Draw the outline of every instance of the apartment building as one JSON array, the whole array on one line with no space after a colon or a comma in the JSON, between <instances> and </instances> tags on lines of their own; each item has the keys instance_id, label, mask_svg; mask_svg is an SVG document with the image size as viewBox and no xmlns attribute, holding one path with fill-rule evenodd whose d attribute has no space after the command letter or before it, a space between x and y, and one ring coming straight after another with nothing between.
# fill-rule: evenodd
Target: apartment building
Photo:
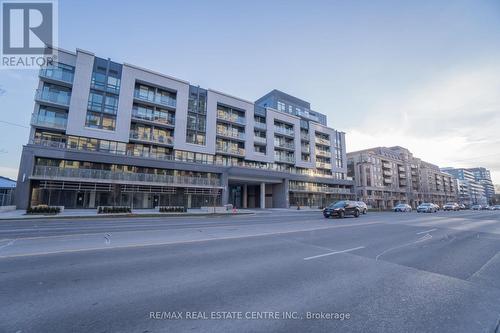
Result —
<instances>
[{"instance_id":1,"label":"apartment building","mask_svg":"<svg viewBox=\"0 0 500 333\"><path fill-rule=\"evenodd\" d=\"M229 204L245 208L288 207L292 205L322 206L334 200L352 198L352 181L347 177L345 133L327 127L326 116L311 110L309 103L276 90L271 91L255 103L214 90L201 88L186 81L132 65L98 57L87 51L77 49L75 53L59 50L58 63L40 69L28 144L23 147L16 200L19 209L38 204L60 205L69 208L94 208L101 205L126 205L135 208L152 208L158 206L180 205L190 208Z\"/></svg>"},{"instance_id":2,"label":"apartment building","mask_svg":"<svg viewBox=\"0 0 500 333\"><path fill-rule=\"evenodd\" d=\"M488 170L483 168L474 168L470 169L462 168L454 168L448 167L440 169L458 179L458 190L460 203L471 205L478 204L485 205L493 200L494 196L494 187L491 181L491 177Z\"/></svg>"},{"instance_id":3,"label":"apartment building","mask_svg":"<svg viewBox=\"0 0 500 333\"><path fill-rule=\"evenodd\" d=\"M410 151L402 147L396 146L394 147L378 147L347 153L348 176L354 177L356 197L373 207L384 209L391 208L400 203L406 203L414 207L423 202L432 202L441 205L449 201L457 201L457 186L455 178L446 173L440 171L439 167L416 158Z\"/></svg>"}]
</instances>

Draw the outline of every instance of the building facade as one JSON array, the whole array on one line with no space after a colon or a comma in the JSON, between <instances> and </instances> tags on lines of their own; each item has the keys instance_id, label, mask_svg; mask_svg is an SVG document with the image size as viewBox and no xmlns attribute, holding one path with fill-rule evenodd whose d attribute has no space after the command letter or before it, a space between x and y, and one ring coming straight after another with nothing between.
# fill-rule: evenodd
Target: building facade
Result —
<instances>
[{"instance_id":1,"label":"building facade","mask_svg":"<svg viewBox=\"0 0 500 333\"><path fill-rule=\"evenodd\" d=\"M309 103L275 90L266 95L255 103L217 91L192 85L188 82L132 65L116 63L82 50L71 52L60 50L58 63L40 70L28 145L23 146L16 199L18 209L38 204L60 205L69 208L94 208L101 205L126 205L135 208L152 208L158 206L180 205L190 208L229 204L245 208L287 207L295 205L323 206L334 200L352 198L352 180L347 178L345 134L326 126L326 116L310 110Z\"/></svg>"},{"instance_id":2,"label":"building facade","mask_svg":"<svg viewBox=\"0 0 500 333\"><path fill-rule=\"evenodd\" d=\"M442 168L441 170L457 178L459 183L459 194L460 202L464 204L471 205L479 204L484 205L491 203L495 195L495 190L491 179L490 172L484 168Z\"/></svg>"},{"instance_id":3,"label":"building facade","mask_svg":"<svg viewBox=\"0 0 500 333\"><path fill-rule=\"evenodd\" d=\"M15 197L16 181L13 180L5 177L0 176L0 206L9 206L14 205Z\"/></svg>"},{"instance_id":4,"label":"building facade","mask_svg":"<svg viewBox=\"0 0 500 333\"><path fill-rule=\"evenodd\" d=\"M410 151L402 147L379 147L347 153L348 176L354 177L356 198L375 208L389 209L400 203L407 203L414 208L423 202L431 202L441 205L447 202L457 200L457 186L456 179L448 174L440 171L439 167L416 158Z\"/></svg>"}]
</instances>

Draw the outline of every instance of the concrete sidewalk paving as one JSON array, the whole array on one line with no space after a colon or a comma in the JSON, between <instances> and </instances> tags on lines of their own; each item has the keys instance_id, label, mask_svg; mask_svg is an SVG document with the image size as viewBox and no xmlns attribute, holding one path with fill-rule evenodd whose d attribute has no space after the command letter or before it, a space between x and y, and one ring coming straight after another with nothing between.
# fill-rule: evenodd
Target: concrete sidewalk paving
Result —
<instances>
[{"instance_id":1,"label":"concrete sidewalk paving","mask_svg":"<svg viewBox=\"0 0 500 333\"><path fill-rule=\"evenodd\" d=\"M150 217L173 216L191 216L214 215L226 215L249 214L254 213L254 211L248 210L241 210L241 209L234 211L230 210L226 212L218 212L214 213L203 210L190 210L186 213L161 213L154 209L142 209L132 210L132 213L122 213L100 214L99 215L95 209L65 209L64 211L58 214L34 215L28 215L25 210L17 210L4 212L0 212L0 220L13 220L59 218L93 218L116 217Z\"/></svg>"}]
</instances>

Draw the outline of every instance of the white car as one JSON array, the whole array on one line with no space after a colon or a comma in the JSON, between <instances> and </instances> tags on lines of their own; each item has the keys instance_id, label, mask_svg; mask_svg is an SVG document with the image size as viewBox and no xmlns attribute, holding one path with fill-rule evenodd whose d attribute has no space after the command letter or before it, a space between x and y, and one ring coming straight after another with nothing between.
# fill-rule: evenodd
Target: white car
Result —
<instances>
[{"instance_id":1,"label":"white car","mask_svg":"<svg viewBox=\"0 0 500 333\"><path fill-rule=\"evenodd\" d=\"M474 205L470 208L473 210L481 210L482 208L482 206L480 205Z\"/></svg>"}]
</instances>

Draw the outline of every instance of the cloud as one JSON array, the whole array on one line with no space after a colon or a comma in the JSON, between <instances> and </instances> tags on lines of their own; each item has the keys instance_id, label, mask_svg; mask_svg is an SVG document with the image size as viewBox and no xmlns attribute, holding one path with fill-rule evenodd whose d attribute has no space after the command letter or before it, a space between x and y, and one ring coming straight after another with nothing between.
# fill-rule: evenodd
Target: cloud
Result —
<instances>
[{"instance_id":1,"label":"cloud","mask_svg":"<svg viewBox=\"0 0 500 333\"><path fill-rule=\"evenodd\" d=\"M2 176L10 178L16 180L18 175L18 170L17 168L13 168L0 166L0 176Z\"/></svg>"},{"instance_id":2,"label":"cloud","mask_svg":"<svg viewBox=\"0 0 500 333\"><path fill-rule=\"evenodd\" d=\"M418 157L441 166L471 167L483 166L491 169L495 183L500 183L500 93L500 66L497 65L449 73L402 95L396 96L387 96L379 103L366 112L370 115L363 123L348 130L348 151L356 150L380 145L387 146L399 145L408 148Z\"/></svg>"}]
</instances>

